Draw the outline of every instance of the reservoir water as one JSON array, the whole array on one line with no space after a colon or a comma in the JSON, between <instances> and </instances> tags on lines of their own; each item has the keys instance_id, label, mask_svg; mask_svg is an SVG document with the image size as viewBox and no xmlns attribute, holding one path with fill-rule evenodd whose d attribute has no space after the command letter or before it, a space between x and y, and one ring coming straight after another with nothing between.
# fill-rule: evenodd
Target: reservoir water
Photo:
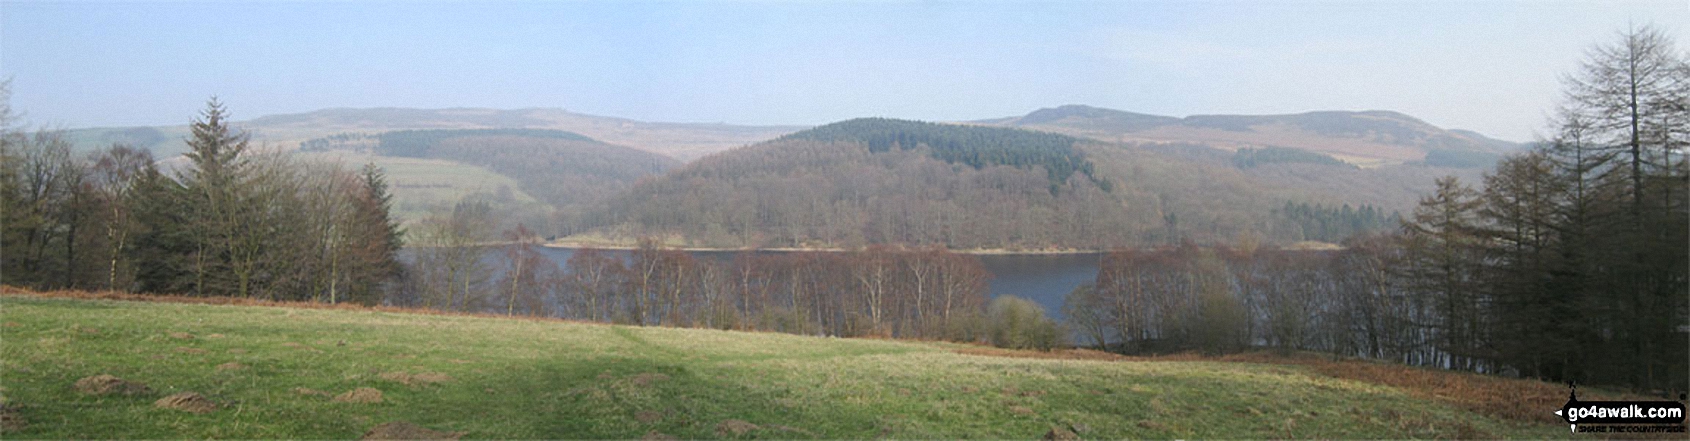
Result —
<instances>
[{"instance_id":1,"label":"reservoir water","mask_svg":"<svg viewBox=\"0 0 1690 441\"><path fill-rule=\"evenodd\" d=\"M982 255L978 256L987 270L993 275L988 287L990 296L1015 295L1035 301L1044 307L1048 315L1060 321L1065 319L1061 310L1064 297L1076 287L1093 282L1097 276L1101 254L1059 254L1055 255ZM560 248L543 248L539 251L562 267L573 254L574 249ZM736 252L730 251L693 251L695 258L730 259ZM626 251L620 251L616 254L626 257Z\"/></svg>"}]
</instances>

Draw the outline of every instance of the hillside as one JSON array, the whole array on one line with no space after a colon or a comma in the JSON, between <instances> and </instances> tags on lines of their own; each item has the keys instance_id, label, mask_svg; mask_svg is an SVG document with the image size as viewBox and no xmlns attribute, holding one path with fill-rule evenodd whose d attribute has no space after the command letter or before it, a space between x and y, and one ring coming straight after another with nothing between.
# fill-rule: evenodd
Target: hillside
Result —
<instances>
[{"instance_id":1,"label":"hillside","mask_svg":"<svg viewBox=\"0 0 1690 441\"><path fill-rule=\"evenodd\" d=\"M1409 210L1434 177L1452 173L1472 177L1478 171L1419 166L1359 168L1322 154L1276 148L1228 152L1204 145L1109 143L1052 133L996 127L862 118L818 127L767 142L706 157L631 189L601 218L623 220L600 233L625 240L646 235L682 238L680 245L711 247L852 247L875 243L936 244L955 249L1094 249L1161 244L1190 239L1202 242L1229 242L1248 234L1284 244L1305 240L1338 241L1355 230L1317 235L1306 222L1278 212L1288 202L1384 213L1367 219L1323 220L1380 229L1395 227L1388 214Z\"/></svg>"},{"instance_id":2,"label":"hillside","mask_svg":"<svg viewBox=\"0 0 1690 441\"><path fill-rule=\"evenodd\" d=\"M548 235L580 227L584 213L628 189L637 179L660 173L679 164L671 158L647 152L601 142L573 132L537 129L437 129L394 131L372 135L346 133L304 141L301 149L310 152L346 152L370 154L377 158L405 158L449 161L460 165L485 169L515 182L517 187L486 193L494 202L519 203L528 196L545 205L518 210L530 226ZM420 197L414 192L431 188L418 183L436 181L442 176L458 174L447 170L419 170L415 174L400 168L393 177L401 209ZM442 205L449 205L457 200L444 200Z\"/></svg>"},{"instance_id":3,"label":"hillside","mask_svg":"<svg viewBox=\"0 0 1690 441\"><path fill-rule=\"evenodd\" d=\"M1488 168L1497 155L1519 149L1518 144L1492 139L1471 131L1442 129L1401 113L1386 111L1326 111L1287 115L1197 115L1181 118L1151 115L1076 105L1040 109L1023 116L976 122L982 124L1043 130L1112 142L1199 144L1230 151L1245 148L1291 148L1326 154L1348 162L1368 166L1391 165L1418 162L1472 168Z\"/></svg>"},{"instance_id":4,"label":"hillside","mask_svg":"<svg viewBox=\"0 0 1690 441\"><path fill-rule=\"evenodd\" d=\"M371 135L402 130L469 129L541 129L573 132L607 143L626 146L686 161L714 152L773 138L802 129L798 127L646 122L576 113L560 109L529 109L507 110L461 108L444 109L367 108L363 109L326 109L306 113L264 116L236 123L251 132L256 143L292 149L309 140L347 133ZM115 142L123 142L153 149L155 156L163 159L185 151L182 139L187 126L161 126L155 127L93 128L68 130L72 140L83 149L97 148Z\"/></svg>"},{"instance_id":5,"label":"hillside","mask_svg":"<svg viewBox=\"0 0 1690 441\"><path fill-rule=\"evenodd\" d=\"M6 382L0 398L0 431L10 438L353 438L379 427L390 434L397 421L421 427L400 433L410 438L456 434L469 438L539 439L730 438L1033 438L1058 429L1090 438L1540 438L1569 436L1565 426L1524 411L1557 406L1565 388L1549 384L1397 368L1391 378L1419 378L1413 385L1354 374L1385 365L1353 364L1338 372L1321 365L1274 365L1213 360L1131 361L1019 358L1040 353L988 351L932 343L824 338L708 330L651 328L373 311L42 298L12 293L2 297L0 365ZM1419 388L1436 384L1459 385L1461 394L1510 396L1520 401L1519 420L1503 409L1469 409ZM166 399L188 391L200 398Z\"/></svg>"}]
</instances>

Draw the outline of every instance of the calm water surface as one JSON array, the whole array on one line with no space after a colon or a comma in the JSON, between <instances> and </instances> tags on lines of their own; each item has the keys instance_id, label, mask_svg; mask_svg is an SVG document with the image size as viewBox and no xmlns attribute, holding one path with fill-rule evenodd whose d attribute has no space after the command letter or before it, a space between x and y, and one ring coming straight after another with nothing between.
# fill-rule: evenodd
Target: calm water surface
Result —
<instances>
[{"instance_id":1,"label":"calm water surface","mask_svg":"<svg viewBox=\"0 0 1690 441\"><path fill-rule=\"evenodd\" d=\"M1074 288L1094 281L1099 268L1100 254L1071 254L1067 255L983 255L979 257L987 270L994 276L989 285L989 294L993 297L1004 295L1015 295L1033 300L1044 306L1050 316L1058 320L1066 319L1061 312L1062 299ZM555 261L561 268L573 254L574 249L558 248L542 248L539 252ZM696 258L731 259L737 252L711 252L692 252ZM627 251L610 251L626 258Z\"/></svg>"}]
</instances>

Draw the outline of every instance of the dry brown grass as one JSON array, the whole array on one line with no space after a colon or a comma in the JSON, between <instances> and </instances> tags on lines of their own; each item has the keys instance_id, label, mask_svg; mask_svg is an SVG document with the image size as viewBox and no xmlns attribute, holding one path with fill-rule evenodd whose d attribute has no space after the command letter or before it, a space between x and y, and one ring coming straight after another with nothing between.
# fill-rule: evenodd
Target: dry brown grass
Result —
<instances>
[{"instance_id":1,"label":"dry brown grass","mask_svg":"<svg viewBox=\"0 0 1690 441\"><path fill-rule=\"evenodd\" d=\"M1146 362L1169 361L1201 361L1251 363L1304 366L1318 373L1332 377L1393 387L1417 397L1439 400L1471 411L1496 418L1537 423L1562 423L1550 410L1559 408L1567 399L1569 391L1565 385L1534 380L1509 378L1356 359L1336 359L1332 356L1304 353L1284 354L1262 351L1212 357L1190 352L1156 356L1128 356L1086 349L1073 349L1047 351L1015 350L987 347L965 347L954 350L963 354L995 357ZM1579 398L1589 400L1646 399L1640 397L1581 390Z\"/></svg>"},{"instance_id":2,"label":"dry brown grass","mask_svg":"<svg viewBox=\"0 0 1690 441\"><path fill-rule=\"evenodd\" d=\"M54 290L40 291L0 284L0 296L25 296L43 298L55 298L195 304L245 306L278 307L306 309L385 312L394 313L508 319L585 324L597 324L601 323L547 317L447 311L431 309L375 305L371 306L352 303L323 303L303 301L286 301L225 297L197 297L177 295L142 294L107 291ZM171 338L186 339L195 338L189 333L173 333Z\"/></svg>"}]
</instances>

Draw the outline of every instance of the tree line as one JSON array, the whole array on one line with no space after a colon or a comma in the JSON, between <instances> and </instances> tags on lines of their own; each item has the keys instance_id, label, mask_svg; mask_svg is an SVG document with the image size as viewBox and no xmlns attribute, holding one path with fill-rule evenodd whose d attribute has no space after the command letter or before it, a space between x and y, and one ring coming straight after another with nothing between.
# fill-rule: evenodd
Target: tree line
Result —
<instances>
[{"instance_id":1,"label":"tree line","mask_svg":"<svg viewBox=\"0 0 1690 441\"><path fill-rule=\"evenodd\" d=\"M1124 352L1199 349L1215 353L1258 345L1329 352L1445 368L1661 390L1690 388L1690 210L1690 164L1683 149L1690 144L1690 63L1658 29L1645 27L1626 30L1616 44L1598 46L1569 82L1551 138L1531 150L1503 158L1476 189L1453 177L1441 179L1394 235L1353 238L1338 252L1288 252L1245 247L1202 249L1193 245L1150 251L1117 251L1104 258L1096 284L1070 294L1066 307L1072 325L1095 342Z\"/></svg>"},{"instance_id":2,"label":"tree line","mask_svg":"<svg viewBox=\"0 0 1690 441\"><path fill-rule=\"evenodd\" d=\"M984 342L1016 347L1053 348L1065 340L1065 332L1031 301L1006 297L988 306L986 285L991 276L976 257L937 248L901 248L874 246L858 251L826 252L753 252L699 254L662 247L649 238L625 253L587 248L577 249L563 266L539 253L537 237L521 225L498 235L506 243L495 247L481 245L490 232L473 221L486 212L483 205L467 201L423 230L410 283L391 300L397 304L440 309L552 317L624 324L752 330L849 337L868 336Z\"/></svg>"},{"instance_id":3,"label":"tree line","mask_svg":"<svg viewBox=\"0 0 1690 441\"><path fill-rule=\"evenodd\" d=\"M397 224L390 216L391 199L383 173L372 166L353 171L336 164L298 162L283 154L254 151L246 134L229 127L227 111L215 98L192 124L185 161L165 171L147 150L118 144L84 155L73 154L70 143L57 131L17 129L8 104L0 137L0 244L4 244L4 259L0 266L0 283L44 289L89 289L284 300L378 303L403 270L396 258L402 243Z\"/></svg>"}]
</instances>

